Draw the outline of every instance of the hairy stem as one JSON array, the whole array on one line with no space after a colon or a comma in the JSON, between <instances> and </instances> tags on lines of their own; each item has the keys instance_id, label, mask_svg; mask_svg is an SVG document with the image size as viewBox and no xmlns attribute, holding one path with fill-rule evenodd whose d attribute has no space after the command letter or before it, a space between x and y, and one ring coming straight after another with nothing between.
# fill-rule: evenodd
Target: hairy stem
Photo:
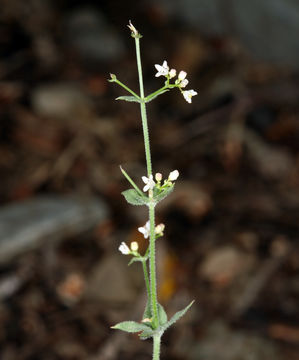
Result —
<instances>
[{"instance_id":1,"label":"hairy stem","mask_svg":"<svg viewBox=\"0 0 299 360\"><path fill-rule=\"evenodd\" d=\"M144 139L145 150L147 169L147 174L148 176L152 175L152 171L151 156L150 147L149 134L147 120L146 107L144 99L144 93L143 78L141 60L140 51L140 47L139 38L135 38L136 52L137 63L139 80L140 92L140 97L142 101L140 104L143 131Z\"/></svg>"},{"instance_id":2,"label":"hairy stem","mask_svg":"<svg viewBox=\"0 0 299 360\"><path fill-rule=\"evenodd\" d=\"M148 273L146 262L146 260L141 262L143 263L142 264L144 276L145 282L148 298L150 298L150 294L151 294L149 278Z\"/></svg>"},{"instance_id":3,"label":"hairy stem","mask_svg":"<svg viewBox=\"0 0 299 360\"><path fill-rule=\"evenodd\" d=\"M154 210L155 206L153 202L149 204L150 235L150 256L149 260L150 276L150 299L152 318L153 316L152 322L153 328L159 327L158 314L156 276L155 251L155 212ZM140 47L139 38L135 38L136 52L137 64L139 80L141 101L140 105L142 122L144 139L147 170L148 177L152 175L152 168L151 159L150 144L148 128L146 109L144 94L143 79L141 60L140 51ZM152 197L152 192L150 189L149 193L149 197Z\"/></svg>"},{"instance_id":4,"label":"hairy stem","mask_svg":"<svg viewBox=\"0 0 299 360\"><path fill-rule=\"evenodd\" d=\"M151 359L155 360L159 360L160 358L160 350L161 340L161 336L159 335L154 335L153 340L153 358Z\"/></svg>"}]
</instances>

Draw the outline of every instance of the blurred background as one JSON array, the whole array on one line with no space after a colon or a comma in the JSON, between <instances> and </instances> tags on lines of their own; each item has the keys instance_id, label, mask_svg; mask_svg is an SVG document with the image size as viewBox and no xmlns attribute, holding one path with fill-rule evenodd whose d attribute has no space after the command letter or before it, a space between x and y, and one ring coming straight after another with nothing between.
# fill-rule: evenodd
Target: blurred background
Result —
<instances>
[{"instance_id":1,"label":"blurred background","mask_svg":"<svg viewBox=\"0 0 299 360\"><path fill-rule=\"evenodd\" d=\"M114 101L125 91L107 81L111 72L134 90L138 90L134 43L127 27L129 18L144 37L141 42L146 94L161 87L163 80L155 78L154 65L167 60L170 67L187 72L190 86L199 93L189 106L178 91L169 92L149 104L148 110L154 172L161 172L166 178L171 170L178 169L181 174L175 190L157 209L157 222L166 223L165 236L157 241L159 300L171 315L195 298L195 303L187 315L163 336L162 360L299 360L299 257L298 253L299 205L299 41L299 3L294 0L149 0L131 1L1 0L0 27L0 173L0 356L1 360L82 360L151 359L151 341L139 341L138 337L110 330L110 326L124 320L141 320L145 299L142 272L138 265L126 266L129 259L117 250L121 242L138 241L141 251L146 249L147 243L136 229L146 223L147 209L128 205L120 194L129 187L119 168L120 163L139 185L146 171L139 109L137 104Z\"/></svg>"}]
</instances>

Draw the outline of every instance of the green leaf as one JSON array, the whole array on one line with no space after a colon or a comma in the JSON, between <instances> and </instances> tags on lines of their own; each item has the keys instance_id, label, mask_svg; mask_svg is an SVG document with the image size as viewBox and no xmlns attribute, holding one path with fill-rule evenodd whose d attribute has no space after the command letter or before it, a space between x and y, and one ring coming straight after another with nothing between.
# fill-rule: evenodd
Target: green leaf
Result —
<instances>
[{"instance_id":1,"label":"green leaf","mask_svg":"<svg viewBox=\"0 0 299 360\"><path fill-rule=\"evenodd\" d=\"M122 96L118 97L114 100L121 100L129 102L136 102L140 103L140 99L139 99L134 96Z\"/></svg>"},{"instance_id":2,"label":"green leaf","mask_svg":"<svg viewBox=\"0 0 299 360\"><path fill-rule=\"evenodd\" d=\"M148 327L148 329L143 331L139 334L139 337L141 340L145 340L153 336L155 332L155 330L152 330L152 329Z\"/></svg>"},{"instance_id":3,"label":"green leaf","mask_svg":"<svg viewBox=\"0 0 299 360\"><path fill-rule=\"evenodd\" d=\"M164 190L158 194L154 196L154 201L157 203L161 201L165 198L173 191L174 187L174 185L173 185L169 187L168 187Z\"/></svg>"},{"instance_id":4,"label":"green leaf","mask_svg":"<svg viewBox=\"0 0 299 360\"><path fill-rule=\"evenodd\" d=\"M168 319L167 316L167 315L162 305L160 304L158 304L158 310L159 322L160 326L162 326L166 324Z\"/></svg>"},{"instance_id":5,"label":"green leaf","mask_svg":"<svg viewBox=\"0 0 299 360\"><path fill-rule=\"evenodd\" d=\"M168 328L181 318L187 312L194 302L194 299L187 307L173 315L171 319L165 324L162 326L163 330L166 330Z\"/></svg>"},{"instance_id":6,"label":"green leaf","mask_svg":"<svg viewBox=\"0 0 299 360\"><path fill-rule=\"evenodd\" d=\"M151 97L150 96L150 95L147 97L145 102L147 103L153 100L160 95L170 90L168 89L166 89L156 94Z\"/></svg>"},{"instance_id":7,"label":"green leaf","mask_svg":"<svg viewBox=\"0 0 299 360\"><path fill-rule=\"evenodd\" d=\"M151 310L151 306L149 301L148 300L144 311L143 318L143 319L147 319L152 317Z\"/></svg>"},{"instance_id":8,"label":"green leaf","mask_svg":"<svg viewBox=\"0 0 299 360\"><path fill-rule=\"evenodd\" d=\"M141 196L135 189L128 189L130 190L123 191L122 194L125 198L127 202L133 205L146 205L147 203L147 199L145 196Z\"/></svg>"},{"instance_id":9,"label":"green leaf","mask_svg":"<svg viewBox=\"0 0 299 360\"><path fill-rule=\"evenodd\" d=\"M151 330L147 325L135 322L136 321L126 321L119 323L111 327L112 329L116 329L131 333L135 333L140 332Z\"/></svg>"}]
</instances>

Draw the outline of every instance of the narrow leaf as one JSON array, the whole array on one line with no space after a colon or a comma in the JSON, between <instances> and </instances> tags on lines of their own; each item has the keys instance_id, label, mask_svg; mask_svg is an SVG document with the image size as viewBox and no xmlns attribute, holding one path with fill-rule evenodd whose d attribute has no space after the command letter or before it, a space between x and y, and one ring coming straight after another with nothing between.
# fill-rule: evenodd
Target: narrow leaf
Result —
<instances>
[{"instance_id":1,"label":"narrow leaf","mask_svg":"<svg viewBox=\"0 0 299 360\"><path fill-rule=\"evenodd\" d=\"M146 103L147 103L151 101L160 95L170 90L168 89L166 89L152 96L150 94L146 99Z\"/></svg>"},{"instance_id":2,"label":"narrow leaf","mask_svg":"<svg viewBox=\"0 0 299 360\"><path fill-rule=\"evenodd\" d=\"M114 100L121 100L131 102L140 102L140 100L134 96L122 96L118 97Z\"/></svg>"},{"instance_id":3,"label":"narrow leaf","mask_svg":"<svg viewBox=\"0 0 299 360\"><path fill-rule=\"evenodd\" d=\"M158 310L159 322L160 326L162 326L166 324L168 319L167 316L167 315L162 305L160 304L158 304Z\"/></svg>"},{"instance_id":4,"label":"narrow leaf","mask_svg":"<svg viewBox=\"0 0 299 360\"><path fill-rule=\"evenodd\" d=\"M128 189L130 190L123 191L122 194L125 198L127 202L133 205L144 205L147 203L147 199L145 196L141 196L135 189Z\"/></svg>"},{"instance_id":5,"label":"narrow leaf","mask_svg":"<svg viewBox=\"0 0 299 360\"><path fill-rule=\"evenodd\" d=\"M187 307L173 315L171 319L163 326L162 327L164 330L168 328L181 318L187 312L194 302L194 299Z\"/></svg>"},{"instance_id":6,"label":"narrow leaf","mask_svg":"<svg viewBox=\"0 0 299 360\"><path fill-rule=\"evenodd\" d=\"M120 169L122 173L133 187L137 192L139 195L143 196L143 193L138 187L132 179L128 174L122 167L121 165L120 168Z\"/></svg>"},{"instance_id":7,"label":"narrow leaf","mask_svg":"<svg viewBox=\"0 0 299 360\"><path fill-rule=\"evenodd\" d=\"M131 333L136 333L138 332L151 330L147 325L135 322L136 321L126 321L119 323L111 327L112 329L116 329Z\"/></svg>"},{"instance_id":8,"label":"narrow leaf","mask_svg":"<svg viewBox=\"0 0 299 360\"><path fill-rule=\"evenodd\" d=\"M167 188L160 193L154 196L154 201L157 203L161 201L165 198L173 191L174 187L174 185L171 185L173 186Z\"/></svg>"}]
</instances>

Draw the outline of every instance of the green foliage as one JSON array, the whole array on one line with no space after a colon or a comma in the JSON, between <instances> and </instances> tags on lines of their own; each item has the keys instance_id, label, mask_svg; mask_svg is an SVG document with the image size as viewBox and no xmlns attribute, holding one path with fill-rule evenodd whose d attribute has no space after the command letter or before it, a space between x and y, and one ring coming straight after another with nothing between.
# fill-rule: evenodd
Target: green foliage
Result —
<instances>
[{"instance_id":1,"label":"green foliage","mask_svg":"<svg viewBox=\"0 0 299 360\"><path fill-rule=\"evenodd\" d=\"M167 315L162 305L160 304L158 304L158 310L159 322L160 326L162 326L166 324L168 319L167 316Z\"/></svg>"},{"instance_id":2,"label":"green foliage","mask_svg":"<svg viewBox=\"0 0 299 360\"><path fill-rule=\"evenodd\" d=\"M165 198L173 191L174 187L174 185L170 185L172 186L166 188L159 192L155 194L154 195L154 201L157 203L161 201Z\"/></svg>"},{"instance_id":3,"label":"green foliage","mask_svg":"<svg viewBox=\"0 0 299 360\"><path fill-rule=\"evenodd\" d=\"M181 318L187 312L194 302L194 299L188 306L183 309L184 310L179 311L173 315L171 319L162 326L163 332L168 328L171 326Z\"/></svg>"},{"instance_id":4,"label":"green foliage","mask_svg":"<svg viewBox=\"0 0 299 360\"><path fill-rule=\"evenodd\" d=\"M133 321L126 321L119 323L111 327L112 329L116 329L131 333L136 333L144 331L151 330L147 325L143 324Z\"/></svg>"},{"instance_id":5,"label":"green foliage","mask_svg":"<svg viewBox=\"0 0 299 360\"><path fill-rule=\"evenodd\" d=\"M139 99L134 96L119 96L121 97L117 97L116 100L121 100L129 102L136 102L140 103L140 99Z\"/></svg>"},{"instance_id":6,"label":"green foliage","mask_svg":"<svg viewBox=\"0 0 299 360\"><path fill-rule=\"evenodd\" d=\"M138 205L136 206L146 205L148 201L148 198L140 194L134 189L129 189L124 191L123 190L122 195L125 197L126 201L132 205Z\"/></svg>"},{"instance_id":7,"label":"green foliage","mask_svg":"<svg viewBox=\"0 0 299 360\"><path fill-rule=\"evenodd\" d=\"M168 89L164 89L166 90L160 90L160 91L150 95L145 98L145 102L148 103L156 98L160 95L170 90Z\"/></svg>"}]
</instances>

